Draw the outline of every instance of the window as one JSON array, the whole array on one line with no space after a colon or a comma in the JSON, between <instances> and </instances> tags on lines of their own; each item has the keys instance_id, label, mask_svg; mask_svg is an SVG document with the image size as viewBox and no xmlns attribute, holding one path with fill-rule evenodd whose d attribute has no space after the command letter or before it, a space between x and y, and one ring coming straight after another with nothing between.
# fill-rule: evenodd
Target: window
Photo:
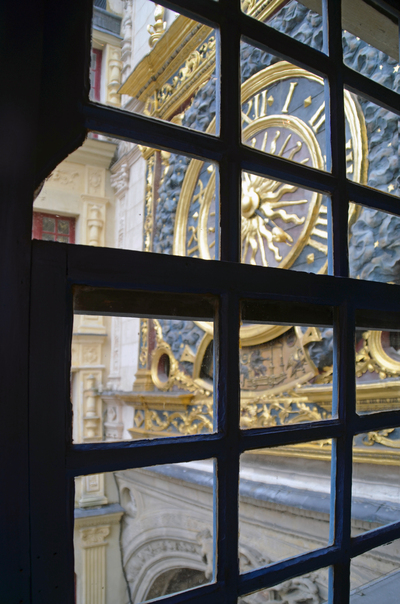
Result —
<instances>
[{"instance_id":1,"label":"window","mask_svg":"<svg viewBox=\"0 0 400 604\"><path fill-rule=\"evenodd\" d=\"M350 202L400 216L397 198L388 191L380 191L347 179L344 87L399 116L399 94L343 65L340 8L335 0L324 2L324 53L255 20L244 12L253 2L201 0L166 2L173 8L218 30L218 57L221 76L219 130L216 136L92 103L80 95L89 79L88 38L89 3L68 3L75 27L81 18L85 27L77 28L74 70L61 69L63 81L71 84L67 114L54 91L48 95L59 111L40 122L46 133L36 151L38 180L83 139L87 130L219 164L219 261L86 246L55 246L52 241L33 241L29 316L26 308L24 279L29 277L28 246L18 250L19 238L7 237L6 259L16 258L16 277L5 283L9 308L19 333L27 340L29 321L29 417L18 398L25 402L24 387L13 381L17 392L17 412L5 409L10 431L7 437L7 457L14 460L20 482L27 474L29 418L29 520L20 525L21 543L30 538L30 586L19 600L37 602L74 601L74 568L72 538L74 477L181 462L215 459L215 581L202 585L202 576L192 591L165 597L165 602L234 603L250 594L330 566L329 602L348 603L351 560L400 537L400 521L352 538L350 534L353 439L359 435L399 427L400 411L376 411L365 416L356 414L355 369L355 329L399 330L399 297L396 285L349 278L348 245L348 219ZM209 319L210 308L214 313L215 397L215 431L193 436L112 443L73 444L69 385L71 341L74 309L87 315L96 314ZM332 440L331 529L329 545L243 574L238 569L238 486L241 455L253 450L317 441ZM251 324L333 325L334 371L332 417L323 421L240 429L240 387L239 334L241 321ZM260 151L256 146L242 145L240 87L240 44L242 39L325 79L326 127L330 133L331 147L326 149L329 172ZM332 239L327 275L292 271L241 263L241 172L273 179L330 197L332 212ZM69 53L63 38L55 36L52 46L45 47L45 59ZM14 355L13 378L22 371L28 375L26 347L22 356ZM7 476L19 489L11 494L26 512L28 495L12 476ZM170 575L162 586L154 583L149 593L159 596L168 592L176 578ZM27 187L13 178L21 209L28 199ZM3 321L5 346L20 341L7 323ZM392 20L400 18L396 2L381 2ZM57 141L49 134L56 123L59 128ZM80 83L76 85L76 66L82 66ZM42 232L56 236L59 227L46 231L42 222ZM58 91L56 75L52 74L51 88ZM14 517L24 518L17 505L13 508ZM18 167L30 173L22 157ZM24 219L26 240L29 219ZM16 91L23 92L15 77ZM33 49L35 62L41 53Z\"/></svg>"},{"instance_id":2,"label":"window","mask_svg":"<svg viewBox=\"0 0 400 604\"><path fill-rule=\"evenodd\" d=\"M91 51L91 58L90 75L91 89L90 96L93 101L100 101L101 87L102 54L102 50L94 48Z\"/></svg>"},{"instance_id":3,"label":"window","mask_svg":"<svg viewBox=\"0 0 400 604\"><path fill-rule=\"evenodd\" d=\"M75 219L56 215L46 214L38 212L34 212L32 238L47 241L56 241L64 243L75 243Z\"/></svg>"}]
</instances>

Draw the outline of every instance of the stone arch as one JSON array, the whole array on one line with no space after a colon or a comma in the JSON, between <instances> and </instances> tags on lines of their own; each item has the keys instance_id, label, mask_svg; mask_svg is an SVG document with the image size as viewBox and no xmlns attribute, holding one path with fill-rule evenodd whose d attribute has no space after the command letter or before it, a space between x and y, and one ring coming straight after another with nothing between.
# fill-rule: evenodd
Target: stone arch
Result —
<instances>
[{"instance_id":1,"label":"stone arch","mask_svg":"<svg viewBox=\"0 0 400 604\"><path fill-rule=\"evenodd\" d=\"M169 538L165 538L151 541L147 543L127 561L126 566L127 577L130 585L133 602L141 602L147 600L147 595L158 578L162 575L167 572L186 568L190 570L203 572L205 577L206 565L202 560L200 548L197 543Z\"/></svg>"},{"instance_id":2,"label":"stone arch","mask_svg":"<svg viewBox=\"0 0 400 604\"><path fill-rule=\"evenodd\" d=\"M156 577L156 578L150 586L146 595L146 601L165 596L171 594L180 592L203 584L207 582L206 574L203 571L186 567L182 567L165 571Z\"/></svg>"}]
</instances>

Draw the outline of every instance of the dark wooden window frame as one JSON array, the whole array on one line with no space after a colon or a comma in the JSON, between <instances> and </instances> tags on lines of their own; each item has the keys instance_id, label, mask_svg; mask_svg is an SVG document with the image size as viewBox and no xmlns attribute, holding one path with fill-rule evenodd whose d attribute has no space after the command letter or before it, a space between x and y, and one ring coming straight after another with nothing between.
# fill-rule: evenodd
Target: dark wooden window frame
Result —
<instances>
[{"instance_id":1,"label":"dark wooden window frame","mask_svg":"<svg viewBox=\"0 0 400 604\"><path fill-rule=\"evenodd\" d=\"M24 497L23 510L30 504L29 525L21 524L21 534L30 537L30 568L20 602L74 602L73 534L74 476L214 457L217 461L216 484L216 539L218 552L215 583L164 598L163 602L236 603L238 597L320 568L331 566L331 603L344 604L349 601L350 558L400 537L400 521L354 538L350 538L352 461L352 442L354 434L400 426L400 412L388 411L359 417L355 411L354 335L356 326L400 329L400 311L398 286L349 279L348 264L347 223L349 201L400 215L400 201L395 197L346 180L343 86L400 115L399 95L343 66L340 3L336 0L324 0L325 37L329 54L320 53L242 14L239 0L162 0L167 7L213 26L219 31L220 103L220 135L216 137L85 101L79 104L75 117L81 128L147 145L218 162L220 194L220 261L212 261L82 246L55 245L50 242L32 241L29 337L29 450L12 448L24 477L30 472L29 499L21 486L18 492ZM190 307L190 315L204 316L204 294L215 299L217 378L216 394L217 422L215 434L145 441L73 445L69 383L70 349L74 295L80 312L91 311L90 287L107 293L99 303L103 312L110 312L110 300L118 308L121 291L130 291L132 314L149 313L142 299L154 300L149 314L171 316ZM238 561L238 493L239 457L243 451L323 439L334 440L331 516L332 542L329 546L240 576ZM312 307L314 323L325 323L328 314L333 318L335 349L334 405L338 416L328 421L241 431L239 425L239 332L242 300L250 300L247 319L257 318L261 309L272 321L282 303L288 322L301 324ZM241 38L325 78L330 89L330 128L332 144L332 173L326 173L263 154L241 144L239 50ZM329 194L332 200L333 250L332 275L314 275L240 264L240 194L242 169ZM66 155L49 138L54 163ZM12 280L7 296L12 301L21 286ZM381 3L399 17L396 1ZM70 3L73 18L79 15L79 3ZM53 46L66 53L61 38ZM20 198L28 199L27 188L20 188ZM19 332L28 334L26 317ZM6 340L12 342L12 331L4 330ZM16 272L27 276L27 263ZM20 424L25 439L28 422ZM29 468L24 461L29 452ZM89 43L90 23L86 28Z\"/></svg>"}]
</instances>

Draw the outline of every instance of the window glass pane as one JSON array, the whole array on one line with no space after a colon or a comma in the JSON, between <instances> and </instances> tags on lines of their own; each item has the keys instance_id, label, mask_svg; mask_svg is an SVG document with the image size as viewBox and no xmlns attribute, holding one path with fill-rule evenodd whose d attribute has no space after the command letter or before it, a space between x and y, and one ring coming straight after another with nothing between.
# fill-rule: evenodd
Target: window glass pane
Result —
<instances>
[{"instance_id":1,"label":"window glass pane","mask_svg":"<svg viewBox=\"0 0 400 604\"><path fill-rule=\"evenodd\" d=\"M242 597L238 599L238 604L254 604L275 603L280 602L285 603L290 603L319 604L328 600L328 584L329 568L324 568L319 570L284 582L271 588L259 591Z\"/></svg>"},{"instance_id":2,"label":"window glass pane","mask_svg":"<svg viewBox=\"0 0 400 604\"><path fill-rule=\"evenodd\" d=\"M57 224L57 232L60 234L68 235L69 233L69 228L70 226L69 221L60 219L58 219Z\"/></svg>"},{"instance_id":3,"label":"window glass pane","mask_svg":"<svg viewBox=\"0 0 400 604\"><path fill-rule=\"evenodd\" d=\"M266 427L303 422L318 421L332 418L333 343L333 327L314 327L244 323L241 328L240 368L241 376L241 428Z\"/></svg>"},{"instance_id":4,"label":"window glass pane","mask_svg":"<svg viewBox=\"0 0 400 604\"><path fill-rule=\"evenodd\" d=\"M206 259L219 259L219 225L218 166L213 163L117 140L98 134L91 133L82 146L64 160L48 178L35 201L34 221L39 211L57 214L57 228L54 218L42 218L52 224L51 233L67 234L69 228L69 242L97 246L187 256ZM72 222L57 213L76 215L77 227L76 237ZM35 223L33 229L35 238Z\"/></svg>"},{"instance_id":5,"label":"window glass pane","mask_svg":"<svg viewBox=\"0 0 400 604\"><path fill-rule=\"evenodd\" d=\"M141 318L123 316L75 315L72 344L72 381L71 394L73 409L73 440L77 443L105 441L109 442L145 438L149 439L210 433L214 431L213 325L212 321L184 320L177 318Z\"/></svg>"},{"instance_id":6,"label":"window glass pane","mask_svg":"<svg viewBox=\"0 0 400 604\"><path fill-rule=\"evenodd\" d=\"M213 29L148 0L108 4L106 10L94 6L92 39L91 88L90 96L92 100L130 112L138 113L164 120L196 130L205 131L210 125L217 111L216 96L216 35ZM215 127L209 131L215 134Z\"/></svg>"},{"instance_id":7,"label":"window glass pane","mask_svg":"<svg viewBox=\"0 0 400 604\"><path fill-rule=\"evenodd\" d=\"M56 240L55 235L50 234L46 233L43 233L42 240L47 241L54 241Z\"/></svg>"},{"instance_id":8,"label":"window glass pane","mask_svg":"<svg viewBox=\"0 0 400 604\"><path fill-rule=\"evenodd\" d=\"M394 195L399 196L400 192L398 179L399 171L399 117L395 114L366 99L359 95L351 94L351 99L358 116L353 123L357 123L357 129L353 125L354 137L346 139L346 157L348 178L355 181ZM345 92L345 99L349 93ZM360 164L360 169L356 168Z\"/></svg>"},{"instance_id":9,"label":"window glass pane","mask_svg":"<svg viewBox=\"0 0 400 604\"><path fill-rule=\"evenodd\" d=\"M332 408L333 358L333 325L324 322L332 318L324 315L319 326L296 325L293 316L293 322L289 324L289 314L293 309L286 309L281 303L279 318L274 309L260 302L244 301L241 306L243 319L240 330L240 365L241 429L269 427L330 419L337 414ZM315 319L319 309L316 308L308 311ZM275 324L270 320L271 316L277 316ZM300 316L297 312L297 322Z\"/></svg>"},{"instance_id":10,"label":"window glass pane","mask_svg":"<svg viewBox=\"0 0 400 604\"><path fill-rule=\"evenodd\" d=\"M239 522L240 532L239 544L240 568L242 573L328 545L329 535L330 507L331 441L323 441L254 451L243 454L240 459L240 486Z\"/></svg>"},{"instance_id":11,"label":"window glass pane","mask_svg":"<svg viewBox=\"0 0 400 604\"><path fill-rule=\"evenodd\" d=\"M247 263L317 273L327 273L331 241L330 210L330 199L322 194L265 177L242 172L242 202L241 206L242 226L241 230L242 244L242 262Z\"/></svg>"},{"instance_id":12,"label":"window glass pane","mask_svg":"<svg viewBox=\"0 0 400 604\"><path fill-rule=\"evenodd\" d=\"M342 0L343 48L344 63L356 71L386 87L398 91L400 83L399 66L399 39L398 22L395 17L375 4L361 0Z\"/></svg>"},{"instance_id":13,"label":"window glass pane","mask_svg":"<svg viewBox=\"0 0 400 604\"><path fill-rule=\"evenodd\" d=\"M48 216L43 216L43 231L54 233L55 231L55 218L47 217Z\"/></svg>"},{"instance_id":14,"label":"window glass pane","mask_svg":"<svg viewBox=\"0 0 400 604\"><path fill-rule=\"evenodd\" d=\"M352 495L352 533L353 537L370 530L399 521L400 517L400 505L399 501L400 491L400 466L399 462L400 436L400 428L366 433L355 436L353 442L353 472Z\"/></svg>"},{"instance_id":15,"label":"window glass pane","mask_svg":"<svg viewBox=\"0 0 400 604\"><path fill-rule=\"evenodd\" d=\"M354 222L349 224L349 254L350 276L354 278L396 284L400 283L398 242L400 229L400 217L371 208L356 205Z\"/></svg>"},{"instance_id":16,"label":"window glass pane","mask_svg":"<svg viewBox=\"0 0 400 604\"><path fill-rule=\"evenodd\" d=\"M250 16L265 23L269 26L305 44L322 51L323 47L322 4L321 0L304 0L301 3L296 0L273 0L272 2L268 0L242 0L242 10Z\"/></svg>"},{"instance_id":17,"label":"window glass pane","mask_svg":"<svg viewBox=\"0 0 400 604\"><path fill-rule=\"evenodd\" d=\"M400 332L396 331L363 330L356 331L356 391L357 413L361 414L400 409L400 385L399 381L400 371Z\"/></svg>"},{"instance_id":18,"label":"window glass pane","mask_svg":"<svg viewBox=\"0 0 400 604\"><path fill-rule=\"evenodd\" d=\"M170 594L187 590L212 581L214 572L213 514L214 463L212 459L197 462L181 463L120 471L113 473L84 476L75 478L75 513L74 546L77 603L89 602L111 604L125 604L129 602L144 602Z\"/></svg>"},{"instance_id":19,"label":"window glass pane","mask_svg":"<svg viewBox=\"0 0 400 604\"><path fill-rule=\"evenodd\" d=\"M322 170L329 169L330 143L327 139L326 126L326 93L323 79L305 70L271 55L243 41L241 47L242 107L242 142L259 150L311 167ZM348 110L345 117L348 121Z\"/></svg>"},{"instance_id":20,"label":"window glass pane","mask_svg":"<svg viewBox=\"0 0 400 604\"><path fill-rule=\"evenodd\" d=\"M385 604L397 604L400 582L400 540L397 539L389 544L376 548L351 560L351 587L354 591L351 593L350 604L370 604L380 601L385 602Z\"/></svg>"}]
</instances>

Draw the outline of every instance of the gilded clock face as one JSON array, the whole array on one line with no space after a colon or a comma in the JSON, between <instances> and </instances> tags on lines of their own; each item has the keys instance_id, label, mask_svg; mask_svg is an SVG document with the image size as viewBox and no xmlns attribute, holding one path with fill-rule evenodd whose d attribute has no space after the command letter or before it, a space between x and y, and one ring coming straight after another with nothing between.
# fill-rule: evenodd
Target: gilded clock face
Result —
<instances>
[{"instance_id":1,"label":"gilded clock face","mask_svg":"<svg viewBox=\"0 0 400 604\"><path fill-rule=\"evenodd\" d=\"M325 272L327 268L329 218L328 199L321 194L289 184L243 172L242 181L241 226L242 262L252 264L313 272ZM242 142L266 153L281 157L320 170L327 170L325 95L323 79L286 62L279 62L258 72L242 84ZM184 180L177 209L174 238L174 254L213 259L218 248L218 211L216 179L214 165L194 159L190 164ZM363 116L350 93L345 92L347 174L362 183L366 172L364 154L366 137ZM214 131L213 122L208 131ZM267 325L263 331L270 329Z\"/></svg>"}]
</instances>

